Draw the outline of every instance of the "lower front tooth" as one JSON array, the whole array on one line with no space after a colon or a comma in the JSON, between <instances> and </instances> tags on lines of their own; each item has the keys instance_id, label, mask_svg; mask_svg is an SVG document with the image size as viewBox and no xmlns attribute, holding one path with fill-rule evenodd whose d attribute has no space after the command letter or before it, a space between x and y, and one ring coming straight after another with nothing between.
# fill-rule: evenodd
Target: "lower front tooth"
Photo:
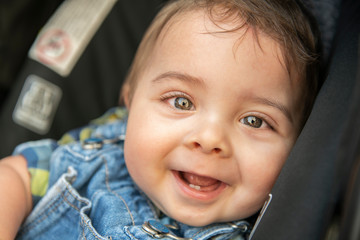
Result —
<instances>
[{"instance_id":1,"label":"lower front tooth","mask_svg":"<svg viewBox=\"0 0 360 240\"><path fill-rule=\"evenodd\" d=\"M194 189L199 190L201 189L201 187L197 185L189 184L190 187Z\"/></svg>"}]
</instances>

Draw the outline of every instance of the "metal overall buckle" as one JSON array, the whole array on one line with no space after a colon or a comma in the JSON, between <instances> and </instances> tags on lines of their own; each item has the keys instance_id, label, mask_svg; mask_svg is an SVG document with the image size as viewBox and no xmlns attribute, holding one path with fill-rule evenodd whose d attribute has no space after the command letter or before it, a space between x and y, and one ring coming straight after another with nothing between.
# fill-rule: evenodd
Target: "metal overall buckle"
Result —
<instances>
[{"instance_id":1,"label":"metal overall buckle","mask_svg":"<svg viewBox=\"0 0 360 240\"><path fill-rule=\"evenodd\" d=\"M177 226L167 225L165 225L158 221L152 220L148 220L150 221L146 221L142 226L142 229L148 234L152 236L154 238L160 239L163 238L168 237L172 239L179 240L194 240L190 238L185 238L179 237L170 232L169 228L173 229L177 229Z\"/></svg>"},{"instance_id":2,"label":"metal overall buckle","mask_svg":"<svg viewBox=\"0 0 360 240\"><path fill-rule=\"evenodd\" d=\"M146 233L150 235L154 238L160 239L163 238L168 237L172 239L179 240L194 240L191 238L185 238L179 237L170 232L169 228L172 229L177 230L178 228L177 226L169 225L165 225L160 222L153 220L149 220L143 224L142 228ZM243 224L243 223L236 225L238 224L232 223L227 223L234 229L239 230L244 233L248 231L250 229L249 228L248 224Z\"/></svg>"}]
</instances>

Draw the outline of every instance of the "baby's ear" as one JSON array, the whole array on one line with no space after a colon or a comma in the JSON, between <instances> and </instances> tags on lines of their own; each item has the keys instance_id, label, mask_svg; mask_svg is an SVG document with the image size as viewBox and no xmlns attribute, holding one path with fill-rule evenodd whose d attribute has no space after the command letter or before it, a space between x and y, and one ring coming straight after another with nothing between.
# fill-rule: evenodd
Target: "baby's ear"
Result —
<instances>
[{"instance_id":1,"label":"baby's ear","mask_svg":"<svg viewBox=\"0 0 360 240\"><path fill-rule=\"evenodd\" d=\"M120 102L124 104L128 110L130 106L130 87L128 83L125 83L122 87L121 93L120 96Z\"/></svg>"}]
</instances>

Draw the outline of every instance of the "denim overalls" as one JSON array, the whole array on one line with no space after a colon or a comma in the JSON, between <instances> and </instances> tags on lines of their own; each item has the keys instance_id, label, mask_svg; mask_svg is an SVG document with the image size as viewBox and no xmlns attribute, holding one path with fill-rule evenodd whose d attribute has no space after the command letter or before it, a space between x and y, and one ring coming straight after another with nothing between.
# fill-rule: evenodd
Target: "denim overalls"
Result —
<instances>
[{"instance_id":1,"label":"denim overalls","mask_svg":"<svg viewBox=\"0 0 360 240\"><path fill-rule=\"evenodd\" d=\"M23 154L27 160L29 168L36 164L36 155L43 159L48 159L47 163L42 162L40 165L48 164L49 174L47 192L36 205L31 213L22 226L18 234L17 239L108 239L185 239L197 240L204 239L245 239L250 230L249 222L245 221L238 221L227 223L215 224L203 227L191 227L175 221L161 214L145 195L135 184L129 175L124 161L123 150L123 140L126 129L126 120L118 120L107 124L96 126L89 139L59 146L54 140L44 140L22 144L15 150L15 154Z\"/></svg>"}]
</instances>

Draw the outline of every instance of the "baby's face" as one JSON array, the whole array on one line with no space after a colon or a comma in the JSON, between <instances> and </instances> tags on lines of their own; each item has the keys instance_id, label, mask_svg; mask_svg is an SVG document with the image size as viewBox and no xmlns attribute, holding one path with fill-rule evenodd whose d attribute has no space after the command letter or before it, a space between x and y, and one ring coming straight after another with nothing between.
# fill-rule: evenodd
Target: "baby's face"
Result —
<instances>
[{"instance_id":1,"label":"baby's face","mask_svg":"<svg viewBox=\"0 0 360 240\"><path fill-rule=\"evenodd\" d=\"M212 24L202 12L193 12L177 18L159 39L150 58L150 62L140 78L129 109L128 125L125 146L125 159L130 173L134 180L160 210L169 216L186 224L200 226L215 222L237 220L250 216L262 207L297 137L300 115L297 111L300 97L299 87L291 80L287 71L282 63L283 59L277 43L263 35L259 35L261 50L250 29L240 41L239 38L245 31L241 30L234 33L208 33L222 30Z\"/></svg>"}]
</instances>

